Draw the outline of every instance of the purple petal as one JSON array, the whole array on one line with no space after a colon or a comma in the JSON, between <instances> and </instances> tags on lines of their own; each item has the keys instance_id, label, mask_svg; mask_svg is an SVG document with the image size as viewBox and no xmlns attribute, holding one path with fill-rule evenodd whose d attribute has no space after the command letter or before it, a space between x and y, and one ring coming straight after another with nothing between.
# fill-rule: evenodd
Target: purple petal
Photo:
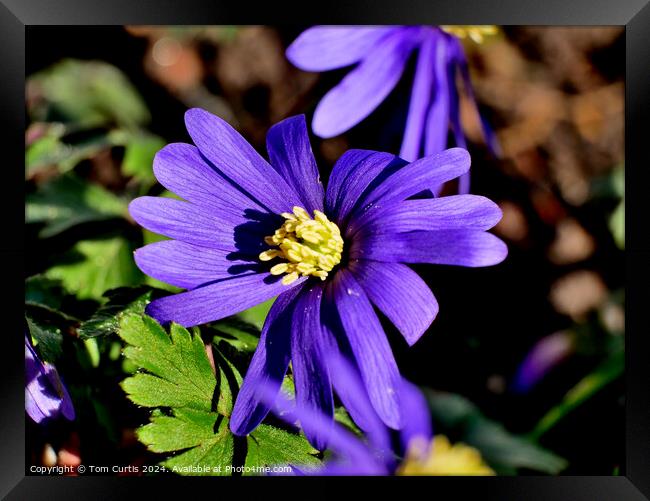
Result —
<instances>
[{"instance_id":1,"label":"purple petal","mask_svg":"<svg viewBox=\"0 0 650 501\"><path fill-rule=\"evenodd\" d=\"M356 68L346 75L340 83L325 95L316 108L312 124L314 134L324 138L333 137L346 131L368 116L384 99L392 90L400 78L410 53L417 43L417 38L412 35L412 30L399 29L394 31L381 40Z\"/></svg>"},{"instance_id":2,"label":"purple petal","mask_svg":"<svg viewBox=\"0 0 650 501\"><path fill-rule=\"evenodd\" d=\"M409 417L404 421L404 425L400 432L400 439L405 453L414 439L422 443L430 444L433 438L433 434L429 409L426 399L420 390L414 385L403 379L400 391L404 415ZM428 457L428 450L422 450L423 455L421 459L424 460Z\"/></svg>"},{"instance_id":3,"label":"purple petal","mask_svg":"<svg viewBox=\"0 0 650 501\"><path fill-rule=\"evenodd\" d=\"M438 312L438 303L426 283L413 271L408 266L398 263L383 263L365 260L351 262L350 268L355 277L370 299L389 319L399 330L411 347L415 343L432 323Z\"/></svg>"},{"instance_id":4,"label":"purple petal","mask_svg":"<svg viewBox=\"0 0 650 501\"><path fill-rule=\"evenodd\" d=\"M263 242L263 236L273 233L274 223L263 223L245 218L242 211L242 216L238 217L228 213L213 213L197 205L173 199L145 196L134 199L129 205L129 212L138 224L153 232L161 234L168 237L199 246L233 252L246 250L250 254L258 253L268 247ZM276 216L265 216L270 219Z\"/></svg>"},{"instance_id":5,"label":"purple petal","mask_svg":"<svg viewBox=\"0 0 650 501\"><path fill-rule=\"evenodd\" d=\"M343 224L362 195L368 188L381 179L380 174L390 172L407 164L395 155L364 150L347 150L338 160L334 166L328 182L326 194L326 211L339 224Z\"/></svg>"},{"instance_id":6,"label":"purple petal","mask_svg":"<svg viewBox=\"0 0 650 501\"><path fill-rule=\"evenodd\" d=\"M400 152L400 157L410 162L415 161L420 155L426 116L431 97L433 82L433 68L436 37L427 36L424 40L420 48L411 96L403 140Z\"/></svg>"},{"instance_id":7,"label":"purple petal","mask_svg":"<svg viewBox=\"0 0 650 501\"><path fill-rule=\"evenodd\" d=\"M370 400L381 419L392 428L399 429L402 421L398 391L400 377L398 369L386 336L367 296L352 274L341 268L330 285L333 297L344 329L351 348L363 378Z\"/></svg>"},{"instance_id":8,"label":"purple petal","mask_svg":"<svg viewBox=\"0 0 650 501\"><path fill-rule=\"evenodd\" d=\"M474 267L489 266L497 264L504 260L507 255L507 246L498 237L482 231L472 230L446 230L444 231L420 231L408 233L383 233L365 234L354 242L350 250L350 259L370 259L379 261L411 263L426 263Z\"/></svg>"},{"instance_id":9,"label":"purple petal","mask_svg":"<svg viewBox=\"0 0 650 501\"><path fill-rule=\"evenodd\" d=\"M166 323L172 321L187 327L214 321L237 313L280 294L302 283L306 279L302 277L290 285L283 285L279 277L274 276L269 273L255 273L221 280L184 293L168 296L153 301L146 307L146 313L161 323Z\"/></svg>"},{"instance_id":10,"label":"purple petal","mask_svg":"<svg viewBox=\"0 0 650 501\"><path fill-rule=\"evenodd\" d=\"M297 67L306 71L320 72L342 67L355 63L367 56L370 51L374 49L378 42L388 34L396 29L395 27L382 27L356 26L352 27L342 26L315 26L304 31L286 50L287 59Z\"/></svg>"},{"instance_id":11,"label":"purple petal","mask_svg":"<svg viewBox=\"0 0 650 501\"><path fill-rule=\"evenodd\" d=\"M290 358L290 336L295 300L301 288L294 288L280 295L273 304L265 320L258 345L247 371L235 402L230 421L230 429L236 435L246 435L253 431L266 416L271 408L273 401L279 390L287 370ZM258 387L263 387L272 395L271 402L266 401L258 395Z\"/></svg>"},{"instance_id":12,"label":"purple petal","mask_svg":"<svg viewBox=\"0 0 650 501\"><path fill-rule=\"evenodd\" d=\"M529 391L549 372L557 365L567 358L575 349L574 340L567 332L562 331L550 335L543 338L537 342L526 356L518 369L514 383L514 390L519 393L525 393Z\"/></svg>"},{"instance_id":13,"label":"purple petal","mask_svg":"<svg viewBox=\"0 0 650 501\"><path fill-rule=\"evenodd\" d=\"M185 115L185 119L187 130L202 154L228 179L251 198L270 212L277 214L286 211L290 212L293 206L301 204L298 196L277 171L270 166L241 135L222 119L202 109L195 108L187 111Z\"/></svg>"},{"instance_id":14,"label":"purple petal","mask_svg":"<svg viewBox=\"0 0 650 501\"><path fill-rule=\"evenodd\" d=\"M227 180L203 157L195 146L183 143L174 143L166 146L157 153L154 159L153 168L156 178L165 188L186 200L217 214L227 213L245 223L244 209L265 211L264 207L245 195L235 186Z\"/></svg>"},{"instance_id":15,"label":"purple petal","mask_svg":"<svg viewBox=\"0 0 650 501\"><path fill-rule=\"evenodd\" d=\"M447 145L447 136L449 127L450 99L450 95L448 75L449 67L449 45L444 33L437 31L430 35L435 38L435 42L436 48L435 52L433 100L427 116L424 150L426 156L444 151Z\"/></svg>"},{"instance_id":16,"label":"purple petal","mask_svg":"<svg viewBox=\"0 0 650 501\"><path fill-rule=\"evenodd\" d=\"M378 457L384 457L387 461L392 453L390 436L388 430L375 411L369 398L358 370L352 363L341 356L332 355L326 360L330 367L332 383L343 405L357 425L367 434L371 445Z\"/></svg>"},{"instance_id":17,"label":"purple petal","mask_svg":"<svg viewBox=\"0 0 650 501\"><path fill-rule=\"evenodd\" d=\"M172 285L183 288L191 289L206 283L233 277L238 275L260 271L260 264L254 256L249 256L247 260L242 260L243 256L239 255L235 256L231 251L201 247L177 240L167 240L150 244L135 251L134 256L137 266L147 275Z\"/></svg>"},{"instance_id":18,"label":"purple petal","mask_svg":"<svg viewBox=\"0 0 650 501\"><path fill-rule=\"evenodd\" d=\"M498 205L487 198L476 195L456 195L432 199L425 199L407 200L391 206L368 211L362 216L355 219L353 231L373 232L374 231L399 233L422 230L452 230L465 229L486 230L495 226L501 220L502 212Z\"/></svg>"},{"instance_id":19,"label":"purple petal","mask_svg":"<svg viewBox=\"0 0 650 501\"><path fill-rule=\"evenodd\" d=\"M324 358L324 351L327 345L324 332L321 327L321 311L320 307L323 290L323 285L316 284L311 286L305 286L297 299L291 329L291 356L296 394L296 406L316 409L333 423L334 408L331 382L327 365ZM303 430L310 443L319 450L327 449L327 438L329 431L307 427L303 426Z\"/></svg>"},{"instance_id":20,"label":"purple petal","mask_svg":"<svg viewBox=\"0 0 650 501\"><path fill-rule=\"evenodd\" d=\"M379 210L383 207L387 207L395 202L402 201L421 192L429 187L441 185L445 182L453 179L468 171L471 161L469 154L466 150L458 148L451 148L440 153L425 157L396 170L384 180L363 195L355 210L355 218L361 217L368 210Z\"/></svg>"},{"instance_id":21,"label":"purple petal","mask_svg":"<svg viewBox=\"0 0 650 501\"><path fill-rule=\"evenodd\" d=\"M324 191L311 147L304 115L299 115L284 120L272 126L267 135L267 147L271 164L284 178L299 196L302 202L301 206L311 214L315 210L323 211L323 205Z\"/></svg>"}]
</instances>

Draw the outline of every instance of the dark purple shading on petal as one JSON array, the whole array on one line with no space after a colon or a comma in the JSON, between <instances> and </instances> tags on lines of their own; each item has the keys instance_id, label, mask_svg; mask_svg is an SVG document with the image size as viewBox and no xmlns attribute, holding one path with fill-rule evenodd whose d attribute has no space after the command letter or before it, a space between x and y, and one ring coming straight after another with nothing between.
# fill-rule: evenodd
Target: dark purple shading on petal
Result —
<instances>
[{"instance_id":1,"label":"dark purple shading on petal","mask_svg":"<svg viewBox=\"0 0 650 501\"><path fill-rule=\"evenodd\" d=\"M347 360L341 355L330 354L326 361L330 368L332 383L343 405L357 425L365 432L368 437L370 445L378 457L383 457L385 462L390 462L392 458L391 440L388 430L374 409L370 401L359 372L355 364Z\"/></svg>"},{"instance_id":2,"label":"dark purple shading on petal","mask_svg":"<svg viewBox=\"0 0 650 501\"><path fill-rule=\"evenodd\" d=\"M247 196L235 186L227 180L203 157L195 146L183 143L174 143L166 146L157 153L154 159L153 168L157 180L166 188L180 197L204 209L218 218L222 218L224 213L229 215L228 220L233 216L244 222L244 209L253 209L259 211L265 211L264 207Z\"/></svg>"},{"instance_id":3,"label":"dark purple shading on petal","mask_svg":"<svg viewBox=\"0 0 650 501\"><path fill-rule=\"evenodd\" d=\"M366 57L373 50L377 43L389 33L399 28L389 26L383 27L355 26L317 26L304 30L286 50L287 59L298 68L307 71L319 72L344 67L355 63Z\"/></svg>"},{"instance_id":4,"label":"dark purple shading on petal","mask_svg":"<svg viewBox=\"0 0 650 501\"><path fill-rule=\"evenodd\" d=\"M291 356L296 394L296 405L319 410L325 417L329 417L333 423L334 408L331 382L328 369L324 355L328 344L321 326L321 302L324 286L318 283L313 285L306 285L296 300L291 329ZM305 434L311 444L319 450L324 450L327 446L327 438L329 432L302 426Z\"/></svg>"},{"instance_id":5,"label":"dark purple shading on petal","mask_svg":"<svg viewBox=\"0 0 650 501\"><path fill-rule=\"evenodd\" d=\"M403 452L405 454L413 440L417 440L423 443L430 444L433 438L432 421L426 399L420 390L410 382L403 379L400 390L404 415L409 417L404 421L404 425L400 432L400 436ZM421 459L424 460L429 456L429 449L421 450L422 455Z\"/></svg>"},{"instance_id":6,"label":"dark purple shading on petal","mask_svg":"<svg viewBox=\"0 0 650 501\"><path fill-rule=\"evenodd\" d=\"M334 471L339 474L381 475L388 473L387 469L374 455L373 451L351 433L337 423L333 423L329 417L322 414L316 409L292 404L283 394L267 384L258 384L256 390L257 396L264 404L272 408L274 414L288 424L292 425L299 421L303 428L318 429L327 434L328 447L337 454L340 459L325 466L326 470L319 470L316 474L326 474Z\"/></svg>"},{"instance_id":7,"label":"dark purple shading on petal","mask_svg":"<svg viewBox=\"0 0 650 501\"><path fill-rule=\"evenodd\" d=\"M427 117L424 144L424 154L428 156L445 150L447 143L447 137L449 128L450 110L450 93L448 76L449 66L449 45L445 33L437 29L429 35L434 38L435 50L435 61L433 67L434 86L433 91L433 99Z\"/></svg>"},{"instance_id":8,"label":"dark purple shading on petal","mask_svg":"<svg viewBox=\"0 0 650 501\"><path fill-rule=\"evenodd\" d=\"M306 279L302 277L290 285L282 285L280 277L276 277L268 273L257 273L244 275L218 281L186 292L168 296L153 301L146 307L146 313L161 323L173 321L185 327L189 327L217 320L235 314L280 294L302 283Z\"/></svg>"},{"instance_id":9,"label":"dark purple shading on petal","mask_svg":"<svg viewBox=\"0 0 650 501\"><path fill-rule=\"evenodd\" d=\"M49 420L62 416L71 421L75 418L75 413L69 393L60 378L56 369L53 365L42 362L36 353L29 340L25 333L25 409L28 415L37 423L43 423Z\"/></svg>"},{"instance_id":10,"label":"dark purple shading on petal","mask_svg":"<svg viewBox=\"0 0 650 501\"><path fill-rule=\"evenodd\" d=\"M437 38L433 36L425 36L419 50L415 76L412 89L404 135L399 156L410 162L414 161L421 156L422 145L427 113L432 96L433 78L433 71L435 48Z\"/></svg>"},{"instance_id":11,"label":"dark purple shading on petal","mask_svg":"<svg viewBox=\"0 0 650 501\"><path fill-rule=\"evenodd\" d=\"M271 164L293 188L302 201L301 207L305 209L311 214L316 210L323 211L324 189L319 177L318 168L311 147L304 115L298 115L284 120L271 127L267 135L267 148Z\"/></svg>"},{"instance_id":12,"label":"dark purple shading on petal","mask_svg":"<svg viewBox=\"0 0 650 501\"><path fill-rule=\"evenodd\" d=\"M342 325L357 363L373 406L383 421L389 426L396 429L400 428L402 420L399 401L398 387L400 376L395 360L386 336L367 296L352 274L344 269L340 269L329 285L337 308Z\"/></svg>"},{"instance_id":13,"label":"dark purple shading on petal","mask_svg":"<svg viewBox=\"0 0 650 501\"><path fill-rule=\"evenodd\" d=\"M456 265L470 267L478 267L495 265L503 261L507 255L507 247L504 242L492 234L476 230L443 230L439 231L421 231L406 233L384 233L364 234L363 238L359 238L354 242L350 251L350 259L367 259L390 262L443 264L448 265Z\"/></svg>"},{"instance_id":14,"label":"dark purple shading on petal","mask_svg":"<svg viewBox=\"0 0 650 501\"><path fill-rule=\"evenodd\" d=\"M236 435L246 435L253 431L266 416L271 408L287 370L290 358L290 349L291 329L295 300L301 289L297 287L283 293L274 302L265 320L258 345L247 371L235 402L230 421L230 429ZM270 396L264 400L258 393L259 387L264 387Z\"/></svg>"},{"instance_id":15,"label":"dark purple shading on petal","mask_svg":"<svg viewBox=\"0 0 650 501\"><path fill-rule=\"evenodd\" d=\"M169 284L182 288L191 289L203 284L237 276L246 273L252 273L261 271L259 263L255 256L249 255L247 260L241 255L234 256L231 251L201 247L177 240L168 240L153 243L136 250L134 256L136 264L145 274Z\"/></svg>"},{"instance_id":16,"label":"dark purple shading on petal","mask_svg":"<svg viewBox=\"0 0 650 501\"><path fill-rule=\"evenodd\" d=\"M190 135L202 154L229 180L251 198L271 212L275 214L291 210L293 206L301 204L299 197L278 172L269 165L241 135L222 119L202 109L195 108L187 111L185 115L186 126Z\"/></svg>"},{"instance_id":17,"label":"dark purple shading on petal","mask_svg":"<svg viewBox=\"0 0 650 501\"><path fill-rule=\"evenodd\" d=\"M440 153L425 157L414 162L397 169L383 181L364 193L355 207L354 217L349 224L355 226L354 219L362 217L368 211L382 210L389 206L422 192L423 188L440 185L461 175L469 169L471 160L467 151L459 148L451 148Z\"/></svg>"},{"instance_id":18,"label":"dark purple shading on petal","mask_svg":"<svg viewBox=\"0 0 650 501\"><path fill-rule=\"evenodd\" d=\"M362 216L355 219L354 224L355 229L364 232L393 232L400 233L419 230L440 230L465 229L486 230L495 226L502 217L502 212L497 204L485 197L476 195L456 195L432 199L425 199L407 200L386 208L367 212Z\"/></svg>"},{"instance_id":19,"label":"dark purple shading on petal","mask_svg":"<svg viewBox=\"0 0 650 501\"><path fill-rule=\"evenodd\" d=\"M358 66L345 76L341 82L324 96L316 108L312 124L312 128L315 134L324 138L333 137L346 131L368 116L385 98L399 81L410 53L418 41L418 28L403 28L391 32L377 44Z\"/></svg>"},{"instance_id":20,"label":"dark purple shading on petal","mask_svg":"<svg viewBox=\"0 0 650 501\"><path fill-rule=\"evenodd\" d=\"M338 160L334 166L327 185L325 206L328 215L340 225L345 226L345 222L361 196L378 178L383 172L401 167L407 164L397 156L386 153L352 149L345 152Z\"/></svg>"},{"instance_id":21,"label":"dark purple shading on petal","mask_svg":"<svg viewBox=\"0 0 650 501\"><path fill-rule=\"evenodd\" d=\"M413 271L406 265L399 263L383 263L365 260L359 260L350 262L350 269L359 283L370 299L389 319L399 330L407 342L411 346L415 343L432 323L438 312L438 303L426 283Z\"/></svg>"}]
</instances>

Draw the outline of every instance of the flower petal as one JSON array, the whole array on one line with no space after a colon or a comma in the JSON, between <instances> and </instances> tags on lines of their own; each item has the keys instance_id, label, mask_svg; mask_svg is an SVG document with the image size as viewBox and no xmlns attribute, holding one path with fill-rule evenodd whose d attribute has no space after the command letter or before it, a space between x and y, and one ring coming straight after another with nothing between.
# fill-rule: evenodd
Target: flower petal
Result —
<instances>
[{"instance_id":1,"label":"flower petal","mask_svg":"<svg viewBox=\"0 0 650 501\"><path fill-rule=\"evenodd\" d=\"M388 26L384 27L355 26L351 27L345 26L315 26L304 31L286 50L287 59L298 68L307 71L320 72L342 67L355 63L367 56L370 51L376 46L379 41L396 28Z\"/></svg>"},{"instance_id":2,"label":"flower petal","mask_svg":"<svg viewBox=\"0 0 650 501\"><path fill-rule=\"evenodd\" d=\"M341 269L330 284L332 295L336 304L340 319L360 371L370 399L378 415L391 428L399 429L402 421L398 391L400 376L395 360L386 336L367 296L352 274L345 269Z\"/></svg>"},{"instance_id":3,"label":"flower petal","mask_svg":"<svg viewBox=\"0 0 650 501\"><path fill-rule=\"evenodd\" d=\"M253 431L266 416L271 408L287 370L290 358L290 347L291 329L295 300L301 288L295 288L281 294L273 304L267 316L261 333L259 342L239 391L232 413L230 421L230 429L236 435L246 435ZM257 393L260 387L264 387L268 393L272 395L269 402Z\"/></svg>"},{"instance_id":4,"label":"flower petal","mask_svg":"<svg viewBox=\"0 0 650 501\"><path fill-rule=\"evenodd\" d=\"M435 39L436 48L435 53L435 61L433 67L434 80L433 99L427 116L424 143L424 152L427 156L446 150L450 116L450 82L448 76L450 64L449 59L449 43L444 33L440 31L436 31L432 35Z\"/></svg>"},{"instance_id":5,"label":"flower petal","mask_svg":"<svg viewBox=\"0 0 650 501\"><path fill-rule=\"evenodd\" d=\"M428 36L424 40L419 50L416 71L414 79L405 130L400 152L400 157L410 162L420 158L421 154L425 121L431 98L433 83L433 68L436 37Z\"/></svg>"},{"instance_id":6,"label":"flower petal","mask_svg":"<svg viewBox=\"0 0 650 501\"><path fill-rule=\"evenodd\" d=\"M429 445L433 437L433 433L431 421L431 417L426 399L420 390L414 385L403 379L400 390L402 401L402 407L404 412L409 418L405 420L403 428L400 431L400 438L403 450L405 453L414 440L418 440L419 444L424 444ZM419 450L422 455L421 460L425 460L429 452L428 450Z\"/></svg>"},{"instance_id":7,"label":"flower petal","mask_svg":"<svg viewBox=\"0 0 650 501\"><path fill-rule=\"evenodd\" d=\"M393 232L397 233L421 230L440 230L465 229L486 230L495 226L502 217L502 212L497 204L485 197L474 195L456 195L439 198L407 200L389 207L367 212L362 216L355 219L352 231L375 232Z\"/></svg>"},{"instance_id":8,"label":"flower petal","mask_svg":"<svg viewBox=\"0 0 650 501\"><path fill-rule=\"evenodd\" d=\"M465 173L469 168L471 161L468 151L458 148L452 148L439 153L425 157L396 170L384 180L368 191L362 196L355 208L355 218L360 216L368 210L378 210L395 202L404 200L433 186L438 186Z\"/></svg>"},{"instance_id":9,"label":"flower petal","mask_svg":"<svg viewBox=\"0 0 650 501\"><path fill-rule=\"evenodd\" d=\"M221 175L201 154L195 146L183 143L174 143L166 146L157 153L154 159L153 166L154 173L157 179L163 186L183 199L210 210L219 213L227 212L244 219L244 209L252 209L265 212L264 207L245 195L235 186Z\"/></svg>"},{"instance_id":10,"label":"flower petal","mask_svg":"<svg viewBox=\"0 0 650 501\"><path fill-rule=\"evenodd\" d=\"M304 114L288 118L272 126L267 135L267 148L272 165L294 189L299 196L302 202L301 206L311 214L315 210L323 211L324 189L319 177L319 173L310 143Z\"/></svg>"},{"instance_id":11,"label":"flower petal","mask_svg":"<svg viewBox=\"0 0 650 501\"><path fill-rule=\"evenodd\" d=\"M187 111L185 115L186 126L190 135L202 154L229 180L240 188L244 193L271 212L277 214L287 211L291 212L292 207L300 203L299 197L276 170L264 160L246 140L226 122L220 118L202 109L195 108Z\"/></svg>"},{"instance_id":12,"label":"flower petal","mask_svg":"<svg viewBox=\"0 0 650 501\"><path fill-rule=\"evenodd\" d=\"M432 323L438 312L438 303L426 283L413 271L406 265L399 263L386 263L364 260L351 262L350 268L355 277L370 299L389 319L399 330L411 347L415 343Z\"/></svg>"},{"instance_id":13,"label":"flower petal","mask_svg":"<svg viewBox=\"0 0 650 501\"><path fill-rule=\"evenodd\" d=\"M473 230L443 230L439 231L419 231L407 233L384 233L364 234L363 238L357 238L350 249L350 259L369 259L388 262L443 264L473 267L492 266L503 261L507 255L507 245L497 237L487 232Z\"/></svg>"},{"instance_id":14,"label":"flower petal","mask_svg":"<svg viewBox=\"0 0 650 501\"><path fill-rule=\"evenodd\" d=\"M226 250L201 247L177 240L167 240L153 243L136 250L134 256L137 266L147 275L172 285L183 288L191 289L206 283L227 278L231 278L242 274L261 271L259 262L253 255L244 260L242 256Z\"/></svg>"},{"instance_id":15,"label":"flower petal","mask_svg":"<svg viewBox=\"0 0 650 501\"><path fill-rule=\"evenodd\" d=\"M161 323L172 321L188 327L218 320L244 310L273 297L303 282L306 278L302 277L290 285L282 285L280 277L276 277L268 273L255 273L221 280L186 292L168 296L153 301L146 307L146 313Z\"/></svg>"},{"instance_id":16,"label":"flower petal","mask_svg":"<svg viewBox=\"0 0 650 501\"><path fill-rule=\"evenodd\" d=\"M345 226L345 221L363 193L383 178L380 174L390 173L407 164L403 160L392 154L353 149L345 152L338 160L334 166L328 182L326 194L326 212L340 225Z\"/></svg>"},{"instance_id":17,"label":"flower petal","mask_svg":"<svg viewBox=\"0 0 650 501\"><path fill-rule=\"evenodd\" d=\"M401 29L394 31L381 40L356 68L343 78L341 82L324 96L316 108L312 124L312 128L315 134L324 138L333 137L346 131L368 116L394 88L401 76L410 53L418 41L409 31Z\"/></svg>"},{"instance_id":18,"label":"flower petal","mask_svg":"<svg viewBox=\"0 0 650 501\"><path fill-rule=\"evenodd\" d=\"M331 382L327 365L324 358L327 342L324 338L325 334L321 328L320 307L323 290L322 284L316 284L312 286L305 286L296 300L291 331L291 356L296 394L296 405L316 409L333 423L334 408ZM303 426L303 430L310 443L319 450L326 450L328 431Z\"/></svg>"},{"instance_id":19,"label":"flower petal","mask_svg":"<svg viewBox=\"0 0 650 501\"><path fill-rule=\"evenodd\" d=\"M268 247L262 242L265 235L272 234L277 225L276 216L266 215L264 221L256 221L224 212L214 213L193 204L173 199L145 196L134 199L129 205L129 212L137 223L149 230L181 241L200 246L232 252L244 252L255 255Z\"/></svg>"}]
</instances>

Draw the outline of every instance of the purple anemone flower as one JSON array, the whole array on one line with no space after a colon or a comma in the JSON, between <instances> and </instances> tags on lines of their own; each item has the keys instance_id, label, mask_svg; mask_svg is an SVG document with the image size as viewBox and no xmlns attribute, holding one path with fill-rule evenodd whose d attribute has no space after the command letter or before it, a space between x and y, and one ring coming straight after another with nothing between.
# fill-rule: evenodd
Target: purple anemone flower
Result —
<instances>
[{"instance_id":1,"label":"purple anemone flower","mask_svg":"<svg viewBox=\"0 0 650 501\"><path fill-rule=\"evenodd\" d=\"M456 146L467 148L460 120L459 94L456 84L456 77L460 73L468 97L476 104L465 54L459 38L439 27L429 26L393 26L371 27L316 26L306 30L287 48L286 57L297 67L306 71L321 72L357 64L342 81L324 96L316 107L312 124L313 131L318 137L329 138L345 132L366 118L384 100L397 84L412 53L418 52L410 103L399 157L410 161L442 151L446 148L449 126L452 131ZM486 121L480 117L487 144L494 153L497 149L495 137ZM459 193L469 193L469 172L459 179ZM468 30L471 37L475 33L480 33L480 27Z\"/></svg>"},{"instance_id":2,"label":"purple anemone flower","mask_svg":"<svg viewBox=\"0 0 650 501\"><path fill-rule=\"evenodd\" d=\"M277 296L263 327L260 340L236 400L230 424L234 434L248 435L266 416L270 408L254 396L256 385L272 380L277 392L291 360L298 401L317 407L333 418L332 380L322 354L344 351L356 360L374 408L384 422L395 429L401 426L398 385L401 376L373 304L384 313L412 346L425 331L438 313L438 303L426 284L404 263L429 263L477 267L497 264L507 256L506 244L486 231L499 221L502 211L491 201L481 196L463 195L429 199L409 199L432 183L442 183L466 173L470 166L469 154L458 147L409 164L393 154L361 150L348 150L335 164L326 191L321 183L309 140L304 116L291 117L271 127L267 136L269 164L225 121L199 108L185 113L186 128L196 145L170 144L156 154L153 170L159 182L186 201L153 197L139 197L129 204L130 215L143 227L173 239L141 247L135 254L136 263L145 274L189 291L151 301L145 312L162 323L173 321L187 327L221 319ZM318 449L324 446L317 433L307 436Z\"/></svg>"},{"instance_id":3,"label":"purple anemone flower","mask_svg":"<svg viewBox=\"0 0 650 501\"><path fill-rule=\"evenodd\" d=\"M62 416L69 420L73 420L75 416L73 405L69 393L61 380L55 367L51 364L42 362L25 334L25 375L26 379L25 394L25 408L28 415L37 423L42 423Z\"/></svg>"},{"instance_id":4,"label":"purple anemone flower","mask_svg":"<svg viewBox=\"0 0 650 501\"><path fill-rule=\"evenodd\" d=\"M282 393L278 395L271 387L261 386L257 390L260 395L271 407L274 414L291 426L299 421L304 431L318 429L327 440L328 447L334 454L334 458L327 461L321 468L307 469L298 465L291 465L294 472L301 474L332 475L488 475L495 474L483 461L478 451L464 444L451 445L445 436L433 436L431 418L426 400L416 387L404 379L400 380L401 404L403 414L407 417L399 433L399 441L392 441L391 430L386 427L373 408L358 372L350 362L341 357L329 357L328 362L335 387L347 387L345 404L351 415L365 433L366 439L361 439L339 424L334 423L317 409L301 404L292 404Z\"/></svg>"}]
</instances>

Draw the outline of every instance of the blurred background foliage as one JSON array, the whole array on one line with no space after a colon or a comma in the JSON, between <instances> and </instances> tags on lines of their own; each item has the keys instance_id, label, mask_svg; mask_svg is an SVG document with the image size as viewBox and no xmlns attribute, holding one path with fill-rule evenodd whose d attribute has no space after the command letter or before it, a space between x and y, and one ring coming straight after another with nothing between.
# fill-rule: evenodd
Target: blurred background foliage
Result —
<instances>
[{"instance_id":1,"label":"blurred background foliage","mask_svg":"<svg viewBox=\"0 0 650 501\"><path fill-rule=\"evenodd\" d=\"M613 474L624 472L624 216L624 32L619 28L508 27L482 45L465 45L480 106L497 133L501 158L491 157L481 140L479 119L468 100L461 99L461 111L473 161L472 191L498 201L505 215L494 231L507 242L511 253L505 263L493 268L473 270L417 266L438 298L442 310L427 334L411 349L387 327L403 375L427 390L436 431L477 447L498 473ZM43 359L56 363L71 392L78 416L74 423L57 423L44 430L30 424L28 438L30 464L153 464L162 459L138 441L135 429L146 422L150 412L129 402L118 384L139 368L123 353L125 342L114 334L123 315L141 310L143 289L154 295L177 290L143 275L133 263L132 250L161 238L136 226L127 213L128 201L143 194L173 196L156 183L151 167L154 154L167 142L189 141L182 122L185 109L199 105L229 121L262 153L269 125L296 113L311 115L319 99L346 71L318 75L297 70L284 58L284 49L303 29L263 27L133 27L28 27L25 164L27 241L26 314L29 328ZM372 116L344 135L327 140L311 139L324 179L337 158L349 147L398 152L410 88L408 75ZM243 375L269 304L201 331L230 355ZM353 426L341 410L339 419Z\"/></svg>"}]
</instances>

